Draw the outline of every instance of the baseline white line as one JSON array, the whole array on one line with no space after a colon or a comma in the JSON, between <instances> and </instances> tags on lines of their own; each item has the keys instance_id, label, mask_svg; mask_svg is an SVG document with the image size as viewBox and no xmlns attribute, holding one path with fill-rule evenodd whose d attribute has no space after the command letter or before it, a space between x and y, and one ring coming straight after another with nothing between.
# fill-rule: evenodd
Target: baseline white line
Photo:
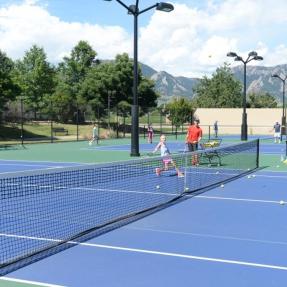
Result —
<instances>
[{"instance_id":1,"label":"baseline white line","mask_svg":"<svg viewBox=\"0 0 287 287\"><path fill-rule=\"evenodd\" d=\"M287 266L273 265L256 263L244 261L231 260L219 258L205 257L201 256L197 256L185 254L168 252L164 252L153 250L139 249L135 248L131 248L116 246L98 244L88 243L81 243L73 241L69 241L68 244L84 246L89 247L101 248L115 250L126 251L138 253L157 255L181 258L192 260L196 260L213 262L220 263L239 265L246 266L261 268L266 268L271 269L282 270L287 271ZM36 240L42 240L54 242L61 242L61 240L55 239L41 238L22 236L10 235L8 236Z\"/></svg>"},{"instance_id":2,"label":"baseline white line","mask_svg":"<svg viewBox=\"0 0 287 287\"><path fill-rule=\"evenodd\" d=\"M1 277L0 280L13 282L20 283L28 284L33 285L47 287L66 287L63 285L57 285L53 284L45 283L34 281L25 280L13 278L7 277Z\"/></svg>"}]
</instances>

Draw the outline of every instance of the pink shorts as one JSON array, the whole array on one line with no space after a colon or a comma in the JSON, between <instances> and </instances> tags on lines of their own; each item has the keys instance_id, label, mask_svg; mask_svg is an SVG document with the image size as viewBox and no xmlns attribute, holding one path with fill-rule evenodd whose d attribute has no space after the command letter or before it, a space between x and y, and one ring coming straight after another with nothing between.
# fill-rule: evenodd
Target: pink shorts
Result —
<instances>
[{"instance_id":1,"label":"pink shorts","mask_svg":"<svg viewBox=\"0 0 287 287\"><path fill-rule=\"evenodd\" d=\"M166 165L172 163L172 159L170 157L166 157L164 158L163 159L163 163Z\"/></svg>"}]
</instances>

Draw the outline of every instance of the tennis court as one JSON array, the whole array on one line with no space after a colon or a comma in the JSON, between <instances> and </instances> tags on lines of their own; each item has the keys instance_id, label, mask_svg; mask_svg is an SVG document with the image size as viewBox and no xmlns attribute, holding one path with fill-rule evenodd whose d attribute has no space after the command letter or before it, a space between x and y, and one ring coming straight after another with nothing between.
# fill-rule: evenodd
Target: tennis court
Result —
<instances>
[{"instance_id":1,"label":"tennis court","mask_svg":"<svg viewBox=\"0 0 287 287\"><path fill-rule=\"evenodd\" d=\"M286 205L287 199L286 193L287 167L280 159L286 152L284 144L276 145L269 142L260 145L260 169L256 169L256 145L250 142L248 146L223 145L218 151L222 157L223 166L204 164L194 167L186 163L191 159L181 154L174 157L185 174L185 178L178 178L172 169L157 178L153 168L161 163L159 158L151 158L111 164L100 164L96 166L87 161L78 162L71 157L69 162L62 161L60 156L56 162L49 161L42 157L43 161L9 160L0 160L1 178L8 178L6 198L2 200L5 211L1 221L1 262L12 262L16 257L17 265L7 267L9 271L28 263L33 263L4 276L1 281L0 286L78 286L283 286L287 277L286 255L287 249ZM112 153L127 154L125 143L104 145L91 148L85 143L78 143L72 146L85 160L84 154ZM67 238L84 229L79 223L85 223L84 230L94 229L72 240L67 240L60 246L56 240ZM25 263L17 258L45 248L49 251L45 255L37 253ZM173 151L182 149L183 143L175 142L170 146ZM99 169L101 177L87 176ZM7 219L6 215L14 214L8 208L16 210L17 215ZM141 150L150 149L142 142ZM29 148L15 153L29 153ZM118 218L112 225L104 225ZM92 228L101 225L102 230ZM10 233L17 230L23 234ZM28 181L18 180L29 177ZM112 150L116 145L118 150Z\"/></svg>"}]
</instances>

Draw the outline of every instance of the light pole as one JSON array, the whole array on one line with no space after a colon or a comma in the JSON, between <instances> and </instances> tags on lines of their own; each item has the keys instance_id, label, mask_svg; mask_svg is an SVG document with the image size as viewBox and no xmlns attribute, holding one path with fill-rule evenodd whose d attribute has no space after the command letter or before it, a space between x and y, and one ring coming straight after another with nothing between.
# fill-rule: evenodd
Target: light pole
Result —
<instances>
[{"instance_id":1,"label":"light pole","mask_svg":"<svg viewBox=\"0 0 287 287\"><path fill-rule=\"evenodd\" d=\"M109 136L111 132L110 123L110 117L111 103L113 100L113 96L115 95L116 91L112 91L108 90L108 100L107 104L108 110L108 126Z\"/></svg>"},{"instance_id":2,"label":"light pole","mask_svg":"<svg viewBox=\"0 0 287 287\"><path fill-rule=\"evenodd\" d=\"M281 142L282 140L282 135L286 135L286 117L285 100L285 84L287 77L287 75L286 75L283 77L281 77L277 74L273 74L272 77L280 79L282 81L283 97L283 101L282 114L281 131Z\"/></svg>"},{"instance_id":3,"label":"light pole","mask_svg":"<svg viewBox=\"0 0 287 287\"><path fill-rule=\"evenodd\" d=\"M168 3L163 2L157 3L151 6L140 11L139 8L139 0L136 0L136 4L128 6L120 0L114 0L116 1L127 10L129 14L134 16L134 57L133 62L134 60L133 75L133 102L131 111L132 113L132 121L131 126L132 124L131 135L131 156L140 156L139 149L139 116L138 95L138 16L143 13L155 8L158 10L166 12L170 12L174 10L173 5ZM106 1L113 1L111 0L103 0Z\"/></svg>"},{"instance_id":4,"label":"light pole","mask_svg":"<svg viewBox=\"0 0 287 287\"><path fill-rule=\"evenodd\" d=\"M250 51L246 60L245 60L240 56L239 56L234 52L230 52L226 55L229 57L233 57L235 61L241 61L244 65L244 82L243 101L243 111L242 118L241 135L241 139L242 141L246 141L248 138L248 127L247 122L246 103L246 68L247 64L253 60L263 60L263 57L259 56L258 56L257 52L253 51Z\"/></svg>"},{"instance_id":5,"label":"light pole","mask_svg":"<svg viewBox=\"0 0 287 287\"><path fill-rule=\"evenodd\" d=\"M22 147L24 143L24 130L23 126L24 122L23 114L24 110L23 105L23 97L21 94L20 102L21 118L21 136L20 134L21 138L21 143Z\"/></svg>"}]
</instances>

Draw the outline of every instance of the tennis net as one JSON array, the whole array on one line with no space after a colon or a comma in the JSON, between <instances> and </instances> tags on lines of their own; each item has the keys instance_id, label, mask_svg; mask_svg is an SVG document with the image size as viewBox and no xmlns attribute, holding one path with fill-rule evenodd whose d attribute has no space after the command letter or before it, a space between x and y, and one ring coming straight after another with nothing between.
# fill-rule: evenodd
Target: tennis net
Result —
<instances>
[{"instance_id":1,"label":"tennis net","mask_svg":"<svg viewBox=\"0 0 287 287\"><path fill-rule=\"evenodd\" d=\"M257 140L236 145L190 153L184 153L172 155L173 159L185 177L178 177L174 169L163 171L160 176L156 176L155 169L163 165L162 157L154 157L100 165L87 165L79 167L13 174L0 175L0 212L1 216L0 227L0 275L3 275L81 242L89 239L158 210L184 198L186 194L202 191L250 172L258 167L259 141ZM195 158L200 165L193 165Z\"/></svg>"}]
</instances>

